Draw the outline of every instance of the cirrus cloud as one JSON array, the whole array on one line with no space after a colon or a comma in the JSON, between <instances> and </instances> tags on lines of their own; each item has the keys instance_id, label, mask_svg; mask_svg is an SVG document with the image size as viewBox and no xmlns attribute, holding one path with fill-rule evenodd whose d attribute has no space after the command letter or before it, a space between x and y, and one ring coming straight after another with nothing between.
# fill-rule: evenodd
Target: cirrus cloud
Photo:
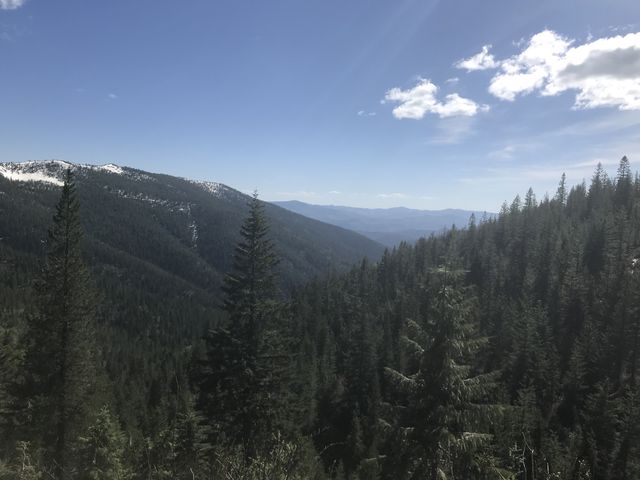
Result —
<instances>
[{"instance_id":1,"label":"cirrus cloud","mask_svg":"<svg viewBox=\"0 0 640 480\"><path fill-rule=\"evenodd\" d=\"M399 102L398 106L393 109L392 114L399 119L421 119L428 113L436 114L441 118L460 116L474 116L481 111L486 111L489 107L485 105L480 105L472 100L462 97L456 93L446 95L443 102L437 99L438 87L428 79L420 78L414 87L406 90L395 88L390 89L385 96L383 102Z\"/></svg>"}]
</instances>

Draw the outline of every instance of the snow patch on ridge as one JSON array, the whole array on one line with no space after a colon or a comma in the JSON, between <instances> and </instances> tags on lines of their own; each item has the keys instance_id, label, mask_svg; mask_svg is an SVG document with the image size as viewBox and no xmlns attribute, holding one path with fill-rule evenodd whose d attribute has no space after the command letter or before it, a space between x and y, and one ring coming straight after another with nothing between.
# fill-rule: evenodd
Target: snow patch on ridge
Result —
<instances>
[{"instance_id":1,"label":"snow patch on ridge","mask_svg":"<svg viewBox=\"0 0 640 480\"><path fill-rule=\"evenodd\" d=\"M119 166L112 163L102 165L82 164L76 164L60 160L50 160L48 161L32 161L16 163L0 163L0 175L12 181L23 182L37 182L59 186L63 185L65 170L70 169L81 176L93 172L103 172L107 174L123 176L137 182L158 182L157 178L138 170ZM194 180L184 178L190 183L197 186L209 194L217 198L224 198L234 193L234 190L220 183L215 182ZM163 203L160 199L150 198L140 194L133 194L118 190L117 194L126 198L132 198L151 203Z\"/></svg>"},{"instance_id":2,"label":"snow patch on ridge","mask_svg":"<svg viewBox=\"0 0 640 480\"><path fill-rule=\"evenodd\" d=\"M104 171L110 173L119 175L123 175L125 172L123 168L111 163L97 166L95 165L79 165L83 168L88 168L94 170Z\"/></svg>"},{"instance_id":3,"label":"snow patch on ridge","mask_svg":"<svg viewBox=\"0 0 640 480\"><path fill-rule=\"evenodd\" d=\"M191 183L200 186L204 190L208 192L214 196L218 197L222 195L224 187L224 185L216 182L204 181L199 181L187 179Z\"/></svg>"},{"instance_id":4,"label":"snow patch on ridge","mask_svg":"<svg viewBox=\"0 0 640 480\"><path fill-rule=\"evenodd\" d=\"M68 169L75 171L86 169L96 171L101 171L112 174L123 175L127 172L121 167L114 164L99 165L81 164L75 164L60 160L51 160L49 161L32 161L16 163L0 163L0 175L12 181L25 182L34 182L47 183L59 186L63 185L63 178L64 172Z\"/></svg>"},{"instance_id":5,"label":"snow patch on ridge","mask_svg":"<svg viewBox=\"0 0 640 480\"><path fill-rule=\"evenodd\" d=\"M58 177L55 166L59 168L60 164L65 163L60 161L49 162L53 168L39 168L41 162L27 162L19 164L0 164L0 175L12 181L25 182L37 182L53 184L59 186L64 184Z\"/></svg>"}]
</instances>

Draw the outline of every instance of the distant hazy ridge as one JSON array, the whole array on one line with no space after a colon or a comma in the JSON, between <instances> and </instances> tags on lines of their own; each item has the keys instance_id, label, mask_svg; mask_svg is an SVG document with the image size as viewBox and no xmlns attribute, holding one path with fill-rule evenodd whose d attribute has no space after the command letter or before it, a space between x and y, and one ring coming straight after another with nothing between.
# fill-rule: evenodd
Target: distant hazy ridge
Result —
<instances>
[{"instance_id":1,"label":"distant hazy ridge","mask_svg":"<svg viewBox=\"0 0 640 480\"><path fill-rule=\"evenodd\" d=\"M273 203L289 210L308 217L358 232L373 240L389 246L394 246L402 241L413 242L423 236L449 228L453 225L460 227L466 227L473 212L479 221L485 212L463 210L459 209L431 210L420 210L401 207L385 209L371 209L329 205L313 205L298 201L281 201Z\"/></svg>"}]
</instances>

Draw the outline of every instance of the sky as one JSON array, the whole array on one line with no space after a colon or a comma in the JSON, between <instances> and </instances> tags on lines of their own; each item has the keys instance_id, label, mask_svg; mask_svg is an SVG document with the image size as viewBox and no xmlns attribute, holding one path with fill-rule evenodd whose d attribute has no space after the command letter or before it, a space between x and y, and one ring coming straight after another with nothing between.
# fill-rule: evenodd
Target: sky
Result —
<instances>
[{"instance_id":1,"label":"sky","mask_svg":"<svg viewBox=\"0 0 640 480\"><path fill-rule=\"evenodd\" d=\"M0 0L0 162L54 159L93 164L111 163L196 179L218 181L243 191L259 190L262 199L369 207L456 208L495 211L531 186L539 197L554 193L563 171L571 185L589 179L599 161L612 176L622 155L628 155L633 168L640 168L640 3L636 0L181 0Z\"/></svg>"}]
</instances>

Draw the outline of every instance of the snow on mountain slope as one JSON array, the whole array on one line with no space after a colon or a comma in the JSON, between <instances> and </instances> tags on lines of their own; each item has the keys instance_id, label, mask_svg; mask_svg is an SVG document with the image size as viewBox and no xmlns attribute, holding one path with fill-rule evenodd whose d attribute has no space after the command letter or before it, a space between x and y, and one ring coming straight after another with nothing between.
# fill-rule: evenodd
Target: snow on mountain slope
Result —
<instances>
[{"instance_id":1,"label":"snow on mountain slope","mask_svg":"<svg viewBox=\"0 0 640 480\"><path fill-rule=\"evenodd\" d=\"M74 171L86 235L86 244L90 257L109 266L108 272L121 272L124 264L132 264L129 281L138 281L139 272L146 272L141 277L146 289L150 278L161 283L166 276L182 279L193 288L209 292L215 290L230 267L239 232L251 197L223 184L198 180L190 180L166 174L147 172L127 167L74 165L59 161L0 164L0 237L4 237L1 244L18 252L40 252L58 193L57 189L68 167ZM271 235L281 259L279 269L283 289L289 289L325 272L348 267L366 257L375 262L382 254L385 247L356 233L302 216L270 204L265 204L265 212L272 226Z\"/></svg>"},{"instance_id":2,"label":"snow on mountain slope","mask_svg":"<svg viewBox=\"0 0 640 480\"><path fill-rule=\"evenodd\" d=\"M122 167L112 163L103 165L81 164L76 164L60 160L51 160L49 161L32 161L16 163L0 163L0 175L10 180L20 182L36 182L52 184L58 186L63 185L64 173L69 167L73 172L98 171L116 175L126 176L134 180L140 180L156 182L157 178L129 167ZM198 186L213 196L220 197L230 193L232 189L220 183L215 182L194 180L184 178L190 183Z\"/></svg>"},{"instance_id":3,"label":"snow on mountain slope","mask_svg":"<svg viewBox=\"0 0 640 480\"><path fill-rule=\"evenodd\" d=\"M54 176L49 175L42 171L30 171L19 168L12 168L11 165L0 165L0 175L12 181L27 182L37 182L50 183L61 186L63 182Z\"/></svg>"},{"instance_id":4,"label":"snow on mountain slope","mask_svg":"<svg viewBox=\"0 0 640 480\"><path fill-rule=\"evenodd\" d=\"M0 175L12 181L27 182L39 182L48 183L61 186L63 183L64 172L69 168L74 171L85 169L97 171L102 171L113 174L123 175L125 172L123 168L113 164L100 165L76 164L60 160L51 160L49 161L32 161L16 163L0 163Z\"/></svg>"},{"instance_id":5,"label":"snow on mountain slope","mask_svg":"<svg viewBox=\"0 0 640 480\"><path fill-rule=\"evenodd\" d=\"M199 181L188 179L184 179L191 183L197 185L206 191L215 196L219 196L221 194L225 187L224 185L219 183L206 181Z\"/></svg>"},{"instance_id":6,"label":"snow on mountain slope","mask_svg":"<svg viewBox=\"0 0 640 480\"><path fill-rule=\"evenodd\" d=\"M122 175L124 172L123 168L117 165L113 164L107 164L105 165L92 167L96 169L105 171L110 173Z\"/></svg>"}]
</instances>

